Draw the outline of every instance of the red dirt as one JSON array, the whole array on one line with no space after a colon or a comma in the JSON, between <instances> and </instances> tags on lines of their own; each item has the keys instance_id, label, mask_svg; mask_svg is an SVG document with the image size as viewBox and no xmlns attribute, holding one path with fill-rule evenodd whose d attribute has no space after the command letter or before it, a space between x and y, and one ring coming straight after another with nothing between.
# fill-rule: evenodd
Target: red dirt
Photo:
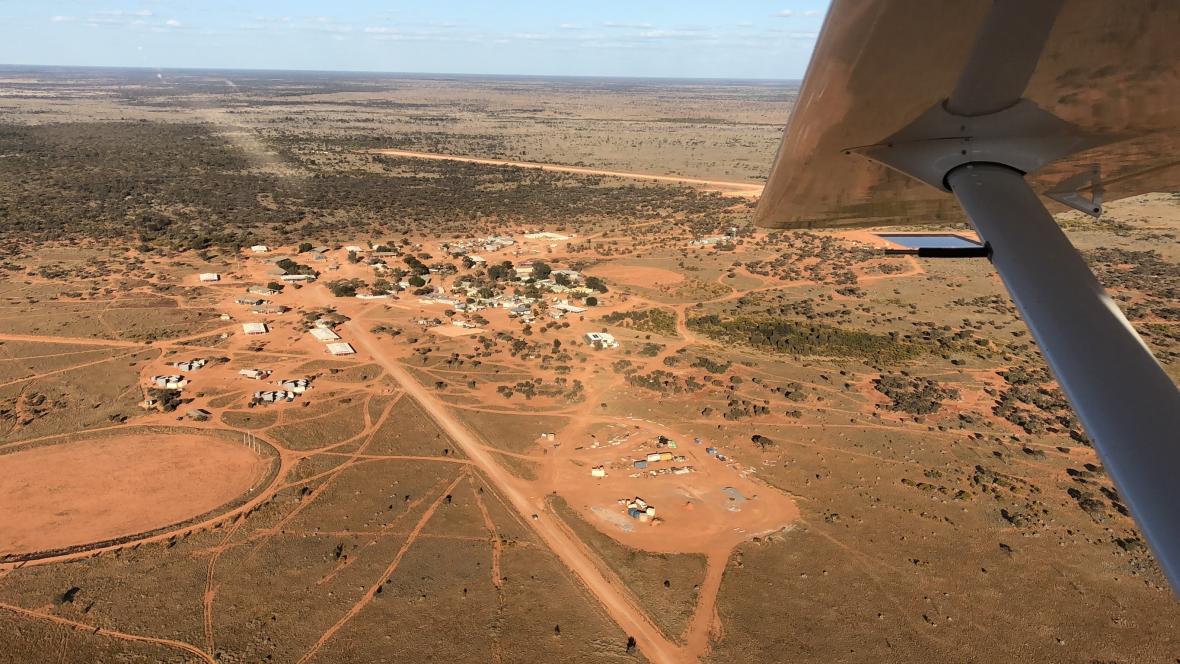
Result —
<instances>
[{"instance_id":1,"label":"red dirt","mask_svg":"<svg viewBox=\"0 0 1180 664\"><path fill-rule=\"evenodd\" d=\"M266 465L250 448L220 438L202 435L132 436L128 435L56 444L0 456L0 505L20 505L21 510L0 510L0 553L23 553L64 548L146 532L211 511L245 492L264 475Z\"/></svg>"},{"instance_id":2,"label":"red dirt","mask_svg":"<svg viewBox=\"0 0 1180 664\"><path fill-rule=\"evenodd\" d=\"M597 175L689 185L708 191L715 191L725 194L750 198L757 198L762 192L764 185L754 182L736 182L666 175L618 171L545 163L507 160L418 152L394 149L376 149L369 152L388 156L432 160L456 161L489 165L533 168L546 171L590 175Z\"/></svg>"},{"instance_id":3,"label":"red dirt","mask_svg":"<svg viewBox=\"0 0 1180 664\"><path fill-rule=\"evenodd\" d=\"M607 280L627 285L650 287L679 284L684 281L684 276L671 270L655 267L612 264L606 264L591 268L587 272L592 275L601 277Z\"/></svg>"}]
</instances>

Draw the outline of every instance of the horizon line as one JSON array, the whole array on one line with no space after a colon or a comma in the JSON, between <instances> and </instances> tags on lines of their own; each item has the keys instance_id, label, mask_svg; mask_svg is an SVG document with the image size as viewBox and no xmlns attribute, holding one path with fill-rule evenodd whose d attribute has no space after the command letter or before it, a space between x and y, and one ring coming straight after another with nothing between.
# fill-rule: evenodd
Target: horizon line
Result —
<instances>
[{"instance_id":1,"label":"horizon line","mask_svg":"<svg viewBox=\"0 0 1180 664\"><path fill-rule=\"evenodd\" d=\"M547 74L499 73L387 71L354 69L310 69L245 67L241 68L185 66L156 67L140 65L84 65L70 64L66 65L25 63L0 63L0 69L11 68L75 70L120 70L154 72L228 72L332 74L427 77L457 77L583 79L604 79L662 81L709 81L801 84L802 79L798 78L707 77L602 75L598 74Z\"/></svg>"}]
</instances>

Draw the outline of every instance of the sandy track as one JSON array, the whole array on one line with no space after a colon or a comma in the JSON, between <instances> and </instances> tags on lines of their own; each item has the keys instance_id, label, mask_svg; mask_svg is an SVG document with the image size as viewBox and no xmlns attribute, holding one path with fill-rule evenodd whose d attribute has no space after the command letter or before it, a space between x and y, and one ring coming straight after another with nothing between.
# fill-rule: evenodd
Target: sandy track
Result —
<instances>
[{"instance_id":1,"label":"sandy track","mask_svg":"<svg viewBox=\"0 0 1180 664\"><path fill-rule=\"evenodd\" d=\"M0 334L0 341L12 341L46 343L54 343L78 345L105 346L132 348L144 348L151 344L105 338L63 337L34 335Z\"/></svg>"},{"instance_id":2,"label":"sandy track","mask_svg":"<svg viewBox=\"0 0 1180 664\"><path fill-rule=\"evenodd\" d=\"M363 324L363 320L354 317L345 327L358 347L367 353L395 379L406 393L419 403L438 425L465 453L532 528L553 553L574 573L603 606L614 621L636 640L637 644L650 661L656 664L671 664L697 660L666 638L629 595L609 579L581 545L553 518L530 519L530 515L544 513L543 502L525 495L511 475L497 462L481 440L454 416L441 401L415 380ZM319 305L331 301L326 290L318 289Z\"/></svg>"},{"instance_id":3,"label":"sandy track","mask_svg":"<svg viewBox=\"0 0 1180 664\"><path fill-rule=\"evenodd\" d=\"M12 605L0 603L0 608L28 618L48 621L74 629L126 641L133 641L154 644L182 650L209 664L217 664L216 660L206 652L191 644L179 641L149 637L110 630L56 616L35 611Z\"/></svg>"},{"instance_id":4,"label":"sandy track","mask_svg":"<svg viewBox=\"0 0 1180 664\"><path fill-rule=\"evenodd\" d=\"M378 579L338 622L329 628L298 661L298 664L305 664L312 659L329 640L367 605L371 602L383 585L390 579L404 557L443 501L466 476L468 471L464 468L450 485L443 490L425 511L392 560Z\"/></svg>"},{"instance_id":5,"label":"sandy track","mask_svg":"<svg viewBox=\"0 0 1180 664\"><path fill-rule=\"evenodd\" d=\"M387 156L433 160L454 161L490 165L540 169L546 171L588 175L596 175L641 180L647 180L688 185L707 190L733 195L751 198L756 198L762 194L763 185L758 183L711 180L698 178L617 171L544 163L507 160L427 153L392 149L377 149L368 152Z\"/></svg>"}]
</instances>

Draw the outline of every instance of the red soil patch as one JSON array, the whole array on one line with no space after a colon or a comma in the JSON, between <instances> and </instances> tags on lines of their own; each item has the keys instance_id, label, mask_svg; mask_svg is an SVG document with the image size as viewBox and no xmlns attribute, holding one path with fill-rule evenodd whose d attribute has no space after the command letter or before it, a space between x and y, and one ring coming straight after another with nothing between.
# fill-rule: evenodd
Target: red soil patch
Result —
<instances>
[{"instance_id":1,"label":"red soil patch","mask_svg":"<svg viewBox=\"0 0 1180 664\"><path fill-rule=\"evenodd\" d=\"M634 266L613 264L594 266L589 272L594 275L613 282L629 285L648 287L679 284L684 280L684 276L671 270L647 266Z\"/></svg>"},{"instance_id":2,"label":"red soil patch","mask_svg":"<svg viewBox=\"0 0 1180 664\"><path fill-rule=\"evenodd\" d=\"M216 437L200 435L134 435L68 442L0 456L0 540L0 553L27 553L82 545L150 531L209 512L241 495L265 474L266 463L247 447Z\"/></svg>"}]
</instances>

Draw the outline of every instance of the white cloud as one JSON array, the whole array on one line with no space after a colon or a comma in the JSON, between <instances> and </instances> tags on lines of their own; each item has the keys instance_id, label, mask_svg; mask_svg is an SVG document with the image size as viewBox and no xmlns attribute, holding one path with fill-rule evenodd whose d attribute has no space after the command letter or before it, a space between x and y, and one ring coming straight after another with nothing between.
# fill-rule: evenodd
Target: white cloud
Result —
<instances>
[{"instance_id":1,"label":"white cloud","mask_svg":"<svg viewBox=\"0 0 1180 664\"><path fill-rule=\"evenodd\" d=\"M49 18L50 22L57 23L72 22L77 20L77 18L72 16L56 15Z\"/></svg>"},{"instance_id":2,"label":"white cloud","mask_svg":"<svg viewBox=\"0 0 1180 664\"><path fill-rule=\"evenodd\" d=\"M803 16L810 17L814 17L819 15L821 13L817 10L808 10L803 12Z\"/></svg>"},{"instance_id":3,"label":"white cloud","mask_svg":"<svg viewBox=\"0 0 1180 664\"><path fill-rule=\"evenodd\" d=\"M775 16L780 17L791 17L795 15L794 11L789 9L785 9L775 13Z\"/></svg>"},{"instance_id":4,"label":"white cloud","mask_svg":"<svg viewBox=\"0 0 1180 664\"><path fill-rule=\"evenodd\" d=\"M645 29L650 29L654 27L652 24L648 23L616 22L618 21L606 21L601 23L602 27L609 28Z\"/></svg>"},{"instance_id":5,"label":"white cloud","mask_svg":"<svg viewBox=\"0 0 1180 664\"><path fill-rule=\"evenodd\" d=\"M693 39L702 37L701 31L693 29L657 29L641 32L638 36L645 39Z\"/></svg>"},{"instance_id":6,"label":"white cloud","mask_svg":"<svg viewBox=\"0 0 1180 664\"><path fill-rule=\"evenodd\" d=\"M182 22L178 20L174 19L169 19L164 22L165 26L175 28L182 27Z\"/></svg>"},{"instance_id":7,"label":"white cloud","mask_svg":"<svg viewBox=\"0 0 1180 664\"><path fill-rule=\"evenodd\" d=\"M144 9L145 10L101 10L93 13L97 15L116 17L150 17L154 15L152 11Z\"/></svg>"},{"instance_id":8,"label":"white cloud","mask_svg":"<svg viewBox=\"0 0 1180 664\"><path fill-rule=\"evenodd\" d=\"M571 23L563 23L558 26L559 29L564 30L581 30L582 28L580 25Z\"/></svg>"}]
</instances>

